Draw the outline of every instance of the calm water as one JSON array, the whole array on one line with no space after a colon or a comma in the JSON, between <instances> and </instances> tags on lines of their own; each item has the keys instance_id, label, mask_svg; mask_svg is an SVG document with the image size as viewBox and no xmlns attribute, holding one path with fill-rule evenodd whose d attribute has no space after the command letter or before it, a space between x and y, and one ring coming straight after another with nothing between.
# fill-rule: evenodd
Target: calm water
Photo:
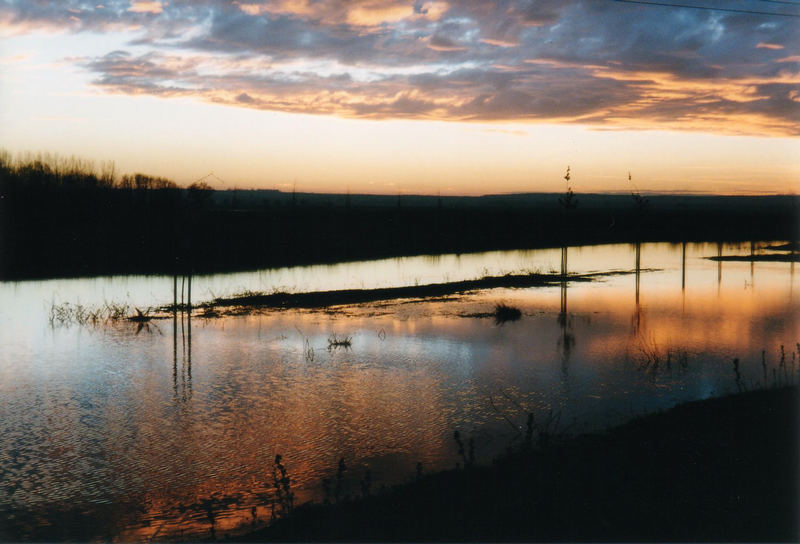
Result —
<instances>
[{"instance_id":1,"label":"calm water","mask_svg":"<svg viewBox=\"0 0 800 544\"><path fill-rule=\"evenodd\" d=\"M373 487L413 479L418 461L426 471L453 467L458 460L453 430L474 439L477 458L485 461L514 443L529 411L542 423L552 413L559 429L571 432L602 428L652 410L737 390L731 359L739 357L743 382L748 388L764 382L761 351L766 349L767 381L797 379L796 343L800 340L798 281L791 263L712 262L703 257L749 253L750 246L690 245L681 245L643 244L640 250L641 274L614 275L592 283L572 283L565 288L495 289L433 302L391 301L324 311L278 311L212 320L184 318L154 321L141 329L133 323L93 326L53 326L48 319L51 304L65 302L94 305L113 300L143 307L172 302L171 277L128 277L0 283L0 520L0 538L18 538L37 533L46 524L94 527L79 538L160 539L209 535L211 510L217 534L269 519L274 455L281 453L299 501L323 499L322 479L334 478L339 458L347 462L343 492L359 495L365 470L370 469ZM456 280L526 270L557 271L561 257L558 249L410 258L199 277L192 283L195 301L244 290L308 290L409 285ZM569 249L569 272L633 270L637 251L630 244ZM522 320L502 324L468 315L489 311L500 301L522 308ZM327 349L330 334L353 337L351 348ZM785 369L778 366L782 344L786 350Z\"/></svg>"}]
</instances>

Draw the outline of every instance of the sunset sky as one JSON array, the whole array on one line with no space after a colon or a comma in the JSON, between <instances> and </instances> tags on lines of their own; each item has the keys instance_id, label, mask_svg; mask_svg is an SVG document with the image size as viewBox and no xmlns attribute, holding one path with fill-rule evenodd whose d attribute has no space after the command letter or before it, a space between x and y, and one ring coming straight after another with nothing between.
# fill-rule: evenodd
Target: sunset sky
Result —
<instances>
[{"instance_id":1,"label":"sunset sky","mask_svg":"<svg viewBox=\"0 0 800 544\"><path fill-rule=\"evenodd\" d=\"M100 161L113 160L119 173L144 172L187 184L213 171L215 188L270 188L333 192L473 194L563 190L563 173L570 164L576 192L629 190L628 171L642 191L675 192L767 193L800 191L800 0L673 0L393 1L241 0L60 0L0 0L0 147L13 153L48 152Z\"/></svg>"}]
</instances>

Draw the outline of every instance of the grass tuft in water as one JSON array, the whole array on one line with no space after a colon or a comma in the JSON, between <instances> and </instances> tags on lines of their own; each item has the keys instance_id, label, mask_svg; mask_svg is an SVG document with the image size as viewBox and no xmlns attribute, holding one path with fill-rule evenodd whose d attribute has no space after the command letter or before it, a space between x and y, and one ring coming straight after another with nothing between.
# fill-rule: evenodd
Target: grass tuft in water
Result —
<instances>
[{"instance_id":1,"label":"grass tuft in water","mask_svg":"<svg viewBox=\"0 0 800 544\"><path fill-rule=\"evenodd\" d=\"M89 325L96 326L111 322L126 320L137 321L146 321L150 319L149 314L152 308L147 308L143 311L136 308L137 315L131 315L133 309L130 305L122 303L106 302L100 306L92 306L75 303L65 302L60 304L52 303L49 312L49 322L51 326Z\"/></svg>"},{"instance_id":2,"label":"grass tuft in water","mask_svg":"<svg viewBox=\"0 0 800 544\"><path fill-rule=\"evenodd\" d=\"M497 303L495 307L493 315L496 323L501 324L511 321L516 321L520 319L522 315L521 310L516 307L510 306L504 303Z\"/></svg>"},{"instance_id":3,"label":"grass tuft in water","mask_svg":"<svg viewBox=\"0 0 800 544\"><path fill-rule=\"evenodd\" d=\"M328 351L341 347L347 349L349 349L352 345L352 336L338 337L335 333L331 333L328 339Z\"/></svg>"},{"instance_id":4,"label":"grass tuft in water","mask_svg":"<svg viewBox=\"0 0 800 544\"><path fill-rule=\"evenodd\" d=\"M688 369L689 354L685 349L669 347L664 348L651 338L650 340L644 339L640 339L638 348L639 352L638 363L638 370L643 371L647 371L654 375L658 374L660 369L672 370L672 366L676 365L680 371L684 371Z\"/></svg>"}]
</instances>

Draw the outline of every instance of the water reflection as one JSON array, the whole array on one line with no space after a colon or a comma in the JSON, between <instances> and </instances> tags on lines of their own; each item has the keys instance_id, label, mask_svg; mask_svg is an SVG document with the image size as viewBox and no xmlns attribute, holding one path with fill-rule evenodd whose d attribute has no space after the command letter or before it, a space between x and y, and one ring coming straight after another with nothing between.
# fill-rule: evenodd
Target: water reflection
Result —
<instances>
[{"instance_id":1,"label":"water reflection","mask_svg":"<svg viewBox=\"0 0 800 544\"><path fill-rule=\"evenodd\" d=\"M682 241L681 248L681 290L685 295L686 281L686 249L687 243Z\"/></svg>"},{"instance_id":2,"label":"water reflection","mask_svg":"<svg viewBox=\"0 0 800 544\"><path fill-rule=\"evenodd\" d=\"M640 289L641 263L641 244L637 242L634 248L634 260L635 282L635 296L634 313L632 319L632 334L638 337L641 327Z\"/></svg>"},{"instance_id":3,"label":"water reflection","mask_svg":"<svg viewBox=\"0 0 800 544\"><path fill-rule=\"evenodd\" d=\"M191 294L192 274L181 276L180 305L178 303L178 275L173 275L172 329L173 335L172 353L173 369L172 376L174 397L176 401L185 402L191 400L192 392L192 301ZM178 378L178 324L180 320L181 356L180 389ZM186 297L184 300L184 288L186 288Z\"/></svg>"},{"instance_id":4,"label":"water reflection","mask_svg":"<svg viewBox=\"0 0 800 544\"><path fill-rule=\"evenodd\" d=\"M191 400L192 392L192 337L191 326L192 320L191 313L182 311L180 314L180 333L182 349L181 354L180 389L178 379L178 312L175 308L172 319L173 323L173 389L175 399L184 402Z\"/></svg>"},{"instance_id":5,"label":"water reflection","mask_svg":"<svg viewBox=\"0 0 800 544\"><path fill-rule=\"evenodd\" d=\"M561 333L557 343L561 357L561 367L565 377L568 373L568 364L571 351L575 343L575 338L572 330L571 319L568 313L567 295L568 291L568 247L562 246L561 250L560 283L560 309L558 317L558 322L560 327Z\"/></svg>"},{"instance_id":6,"label":"water reflection","mask_svg":"<svg viewBox=\"0 0 800 544\"><path fill-rule=\"evenodd\" d=\"M0 514L34 512L33 531L62 519L53 511L74 506L74 518L97 526L96 534L75 533L74 539L208 538L268 520L275 495L272 473L274 456L281 453L298 501L324 498L322 480L335 476L338 459L345 457L349 469L344 492L357 493L368 469L375 486L414 478L419 462L429 471L451 467L459 460L452 436L455 429L475 439L476 457L485 462L508 445L529 411L543 419L552 410L566 422L577 421L576 431L599 428L640 413L736 389L731 359L740 358L741 383L750 385L789 374L800 332L798 303L790 297L795 279L788 263L726 263L724 283L717 263L703 259L722 252L717 244L641 244L526 252L492 253L493 262L462 256L473 267L510 268L523 260L544 267L561 259L561 282L548 288L490 290L447 301L378 303L326 312L284 311L221 319L191 318L188 279L159 278L174 300L171 339L168 322L153 323L152 334L135 334L135 324L106 327L50 327L44 318L11 319L0 313L0 397ZM523 310L523 319L497 326L491 320L461 317L480 314L504 299ZM575 271L628 268L633 259L633 274L607 277L596 283L568 282ZM35 289L20 297L3 290L10 307L40 306ZM353 339L349 349L326 349L332 333ZM98 285L94 280L59 295L74 300ZM725 246L725 253L752 253L753 248ZM163 303L155 281L142 284ZM780 367L780 345L785 345L785 365Z\"/></svg>"}]
</instances>

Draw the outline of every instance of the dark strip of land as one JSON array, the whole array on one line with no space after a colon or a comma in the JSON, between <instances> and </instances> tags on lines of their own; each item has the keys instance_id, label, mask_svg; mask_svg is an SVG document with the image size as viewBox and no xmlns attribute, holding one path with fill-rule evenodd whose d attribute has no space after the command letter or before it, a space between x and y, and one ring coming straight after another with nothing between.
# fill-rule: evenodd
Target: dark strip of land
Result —
<instances>
[{"instance_id":1,"label":"dark strip of land","mask_svg":"<svg viewBox=\"0 0 800 544\"><path fill-rule=\"evenodd\" d=\"M739 255L719 256L714 256L708 257L709 260L725 262L727 261L746 262L800 262L800 253L773 253L771 254Z\"/></svg>"},{"instance_id":2,"label":"dark strip of land","mask_svg":"<svg viewBox=\"0 0 800 544\"><path fill-rule=\"evenodd\" d=\"M318 264L410 255L471 252L499 249L525 249L621 242L655 242L794 240L798 237L800 199L795 196L728 197L718 196L652 195L644 208L628 195L577 194L577 208L564 210L557 194L530 194L463 197L292 194L275 191L213 191L204 186L183 190L166 181L140 176L116 182L78 173L57 173L38 163L13 167L0 161L0 280L112 274L173 274L208 273L307 264Z\"/></svg>"},{"instance_id":3,"label":"dark strip of land","mask_svg":"<svg viewBox=\"0 0 800 544\"><path fill-rule=\"evenodd\" d=\"M791 242L783 244L771 245L760 248L763 250L774 251L787 251L796 252L800 251L800 243L796 240Z\"/></svg>"},{"instance_id":4,"label":"dark strip of land","mask_svg":"<svg viewBox=\"0 0 800 544\"><path fill-rule=\"evenodd\" d=\"M497 460L492 466L447 471L361 499L329 505L305 505L269 527L242 538L248 541L721 541L796 542L800 536L798 518L798 387L753 392L681 405L666 412L647 416L602 434L584 435L560 443L520 449Z\"/></svg>"},{"instance_id":5,"label":"dark strip of land","mask_svg":"<svg viewBox=\"0 0 800 544\"><path fill-rule=\"evenodd\" d=\"M220 297L208 302L197 305L198 308L211 309L230 307L240 308L235 313L240 313L242 309L273 308L320 308L332 306L411 298L428 298L452 295L483 289L502 288L520 288L555 285L562 281L577 282L586 282L613 275L632 274L631 270L562 276L558 274L511 274L500 276L490 276L464 281L397 287L370 289L355 289L292 293L279 292L275 293L249 293L227 297ZM172 311L172 306L161 307L161 311Z\"/></svg>"}]
</instances>

